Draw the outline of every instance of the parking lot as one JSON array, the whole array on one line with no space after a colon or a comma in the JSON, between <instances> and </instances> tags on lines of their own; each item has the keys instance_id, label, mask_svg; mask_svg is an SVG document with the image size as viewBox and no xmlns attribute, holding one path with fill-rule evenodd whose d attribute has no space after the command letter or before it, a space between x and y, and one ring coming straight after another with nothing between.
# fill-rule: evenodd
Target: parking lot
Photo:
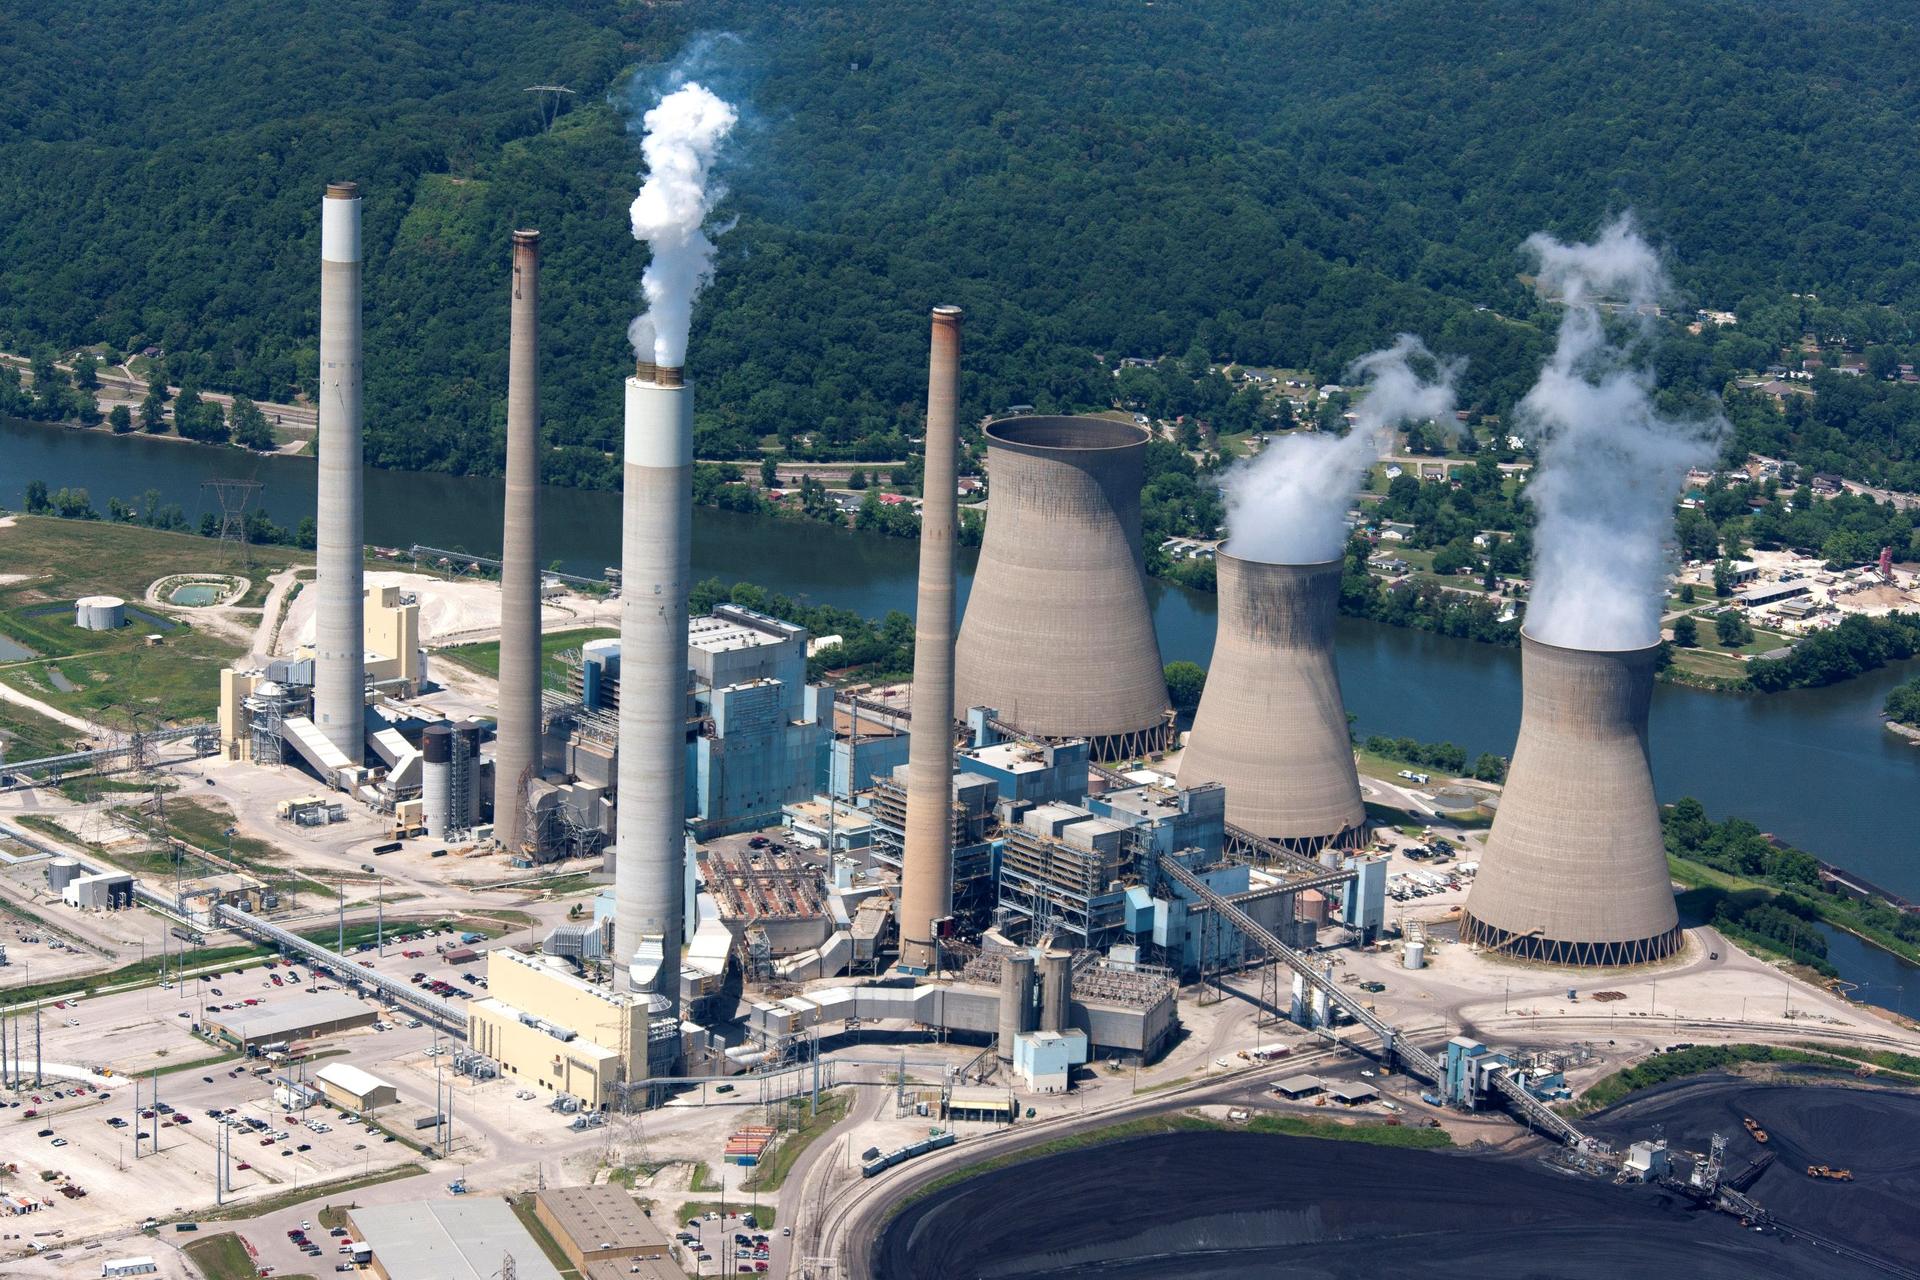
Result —
<instances>
[{"instance_id":1,"label":"parking lot","mask_svg":"<svg viewBox=\"0 0 1920 1280\"><path fill-rule=\"evenodd\" d=\"M694 1274L708 1276L751 1274L786 1275L786 1257L791 1245L790 1228L762 1229L757 1225L750 1210L731 1211L723 1218L715 1211L681 1221L675 1229L675 1241L682 1251L679 1261Z\"/></svg>"}]
</instances>

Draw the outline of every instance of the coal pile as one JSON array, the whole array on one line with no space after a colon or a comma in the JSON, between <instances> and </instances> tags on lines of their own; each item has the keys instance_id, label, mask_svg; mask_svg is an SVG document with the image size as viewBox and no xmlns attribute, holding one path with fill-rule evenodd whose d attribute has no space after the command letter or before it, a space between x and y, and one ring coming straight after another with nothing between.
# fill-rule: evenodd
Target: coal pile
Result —
<instances>
[{"instance_id":1,"label":"coal pile","mask_svg":"<svg viewBox=\"0 0 1920 1280\"><path fill-rule=\"evenodd\" d=\"M1424 1278L1611 1280L1635 1274L1687 1275L1692 1280L1805 1280L1878 1275L1877 1271L1794 1242L1743 1230L1735 1220L1658 1189L1622 1187L1557 1173L1534 1161L1376 1148L1355 1144L1236 1132L1205 1132L1142 1138L1046 1157L974 1178L906 1208L877 1240L873 1262L877 1275L1082 1280L1206 1280L1253 1277L1373 1280L1401 1269Z\"/></svg>"}]
</instances>

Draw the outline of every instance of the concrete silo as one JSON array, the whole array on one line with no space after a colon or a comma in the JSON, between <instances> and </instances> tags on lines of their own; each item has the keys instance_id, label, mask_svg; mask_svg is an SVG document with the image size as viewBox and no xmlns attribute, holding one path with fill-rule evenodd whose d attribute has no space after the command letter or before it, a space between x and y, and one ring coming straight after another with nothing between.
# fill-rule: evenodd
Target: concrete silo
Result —
<instances>
[{"instance_id":1,"label":"concrete silo","mask_svg":"<svg viewBox=\"0 0 1920 1280\"><path fill-rule=\"evenodd\" d=\"M1658 960L1679 949L1681 937L1648 759L1647 724L1658 645L1612 652L1552 646L1522 633L1523 711L1514 757L1461 926L1462 939L1520 957L1561 964L1605 966Z\"/></svg>"},{"instance_id":2,"label":"concrete silo","mask_svg":"<svg viewBox=\"0 0 1920 1280\"><path fill-rule=\"evenodd\" d=\"M1225 786L1228 822L1309 855L1328 847L1365 845L1367 828L1332 644L1344 563L1278 564L1240 558L1224 550L1217 555L1218 630L1208 677L1178 773L1183 788L1215 781Z\"/></svg>"},{"instance_id":3,"label":"concrete silo","mask_svg":"<svg viewBox=\"0 0 1920 1280\"><path fill-rule=\"evenodd\" d=\"M956 715L983 704L1023 731L1045 738L1088 737L1095 757L1110 759L1163 750L1171 740L1172 716L1144 586L1140 502L1148 433L1133 425L1105 418L1030 416L997 420L987 426L989 499L985 536L955 652Z\"/></svg>"}]
</instances>

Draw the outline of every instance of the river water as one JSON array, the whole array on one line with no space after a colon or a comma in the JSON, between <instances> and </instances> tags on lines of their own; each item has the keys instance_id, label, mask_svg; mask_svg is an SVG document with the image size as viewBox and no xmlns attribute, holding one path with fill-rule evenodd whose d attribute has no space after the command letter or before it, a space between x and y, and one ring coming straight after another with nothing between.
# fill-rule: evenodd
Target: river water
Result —
<instances>
[{"instance_id":1,"label":"river water","mask_svg":"<svg viewBox=\"0 0 1920 1280\"><path fill-rule=\"evenodd\" d=\"M1920 826L1913 801L1920 782L1920 751L1881 729L1877 713L1887 691L1919 665L1909 663L1833 687L1766 696L1719 694L1666 685L1657 687L1652 717L1655 778L1662 799L1696 796L1715 817L1734 814L1909 898L1920 898ZM1359 731L1457 742L1471 753L1511 751L1521 708L1518 652L1343 618L1338 631L1342 688ZM211 505L200 487L209 477L255 477L261 481L260 506L285 526L314 513L314 464L305 458L254 458L239 451L0 419L0 504L19 508L27 481L87 488L97 509L155 488L195 519ZM695 576L748 580L811 602L835 604L869 615L913 608L916 544L800 522L698 509L693 519ZM376 544L405 547L415 542L490 556L499 552L503 492L498 480L368 470L366 476L367 539ZM542 508L542 558L570 571L594 575L619 559L619 498L615 493L550 490ZM1208 661L1214 632L1214 597L1155 582L1149 590L1164 658ZM971 555L963 551L961 591L970 583Z\"/></svg>"}]
</instances>

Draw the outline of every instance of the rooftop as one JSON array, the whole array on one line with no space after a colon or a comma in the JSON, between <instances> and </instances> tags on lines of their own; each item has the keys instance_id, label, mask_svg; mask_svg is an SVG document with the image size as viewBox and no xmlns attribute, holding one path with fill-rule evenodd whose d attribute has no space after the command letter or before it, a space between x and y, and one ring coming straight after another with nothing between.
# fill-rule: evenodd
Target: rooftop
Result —
<instances>
[{"instance_id":1,"label":"rooftop","mask_svg":"<svg viewBox=\"0 0 1920 1280\"><path fill-rule=\"evenodd\" d=\"M604 1185L546 1189L536 1193L537 1198L545 1207L559 1231L569 1238L580 1252L652 1246L664 1248L667 1241L659 1229L641 1213L632 1196L619 1186Z\"/></svg>"},{"instance_id":2,"label":"rooftop","mask_svg":"<svg viewBox=\"0 0 1920 1280\"><path fill-rule=\"evenodd\" d=\"M491 1280L499 1275L503 1257L512 1254L517 1280L560 1280L559 1274L504 1200L492 1197L470 1197L457 1200L383 1204L354 1208L348 1212L358 1236L371 1246L377 1263L385 1275L413 1280Z\"/></svg>"},{"instance_id":3,"label":"rooftop","mask_svg":"<svg viewBox=\"0 0 1920 1280\"><path fill-rule=\"evenodd\" d=\"M322 992L310 995L304 993L253 1007L208 1014L207 1021L224 1028L234 1035L250 1041L271 1041L284 1038L316 1025L339 1022L358 1017L373 1018L378 1011L359 998L345 992Z\"/></svg>"},{"instance_id":4,"label":"rooftop","mask_svg":"<svg viewBox=\"0 0 1920 1280\"><path fill-rule=\"evenodd\" d=\"M355 1095L364 1095L381 1088L392 1087L389 1083L349 1063L331 1062L314 1073L314 1079L333 1085Z\"/></svg>"},{"instance_id":5,"label":"rooftop","mask_svg":"<svg viewBox=\"0 0 1920 1280\"><path fill-rule=\"evenodd\" d=\"M691 647L712 653L785 643L805 634L804 628L738 606L719 605L712 615L691 619L689 623L689 643Z\"/></svg>"}]
</instances>

